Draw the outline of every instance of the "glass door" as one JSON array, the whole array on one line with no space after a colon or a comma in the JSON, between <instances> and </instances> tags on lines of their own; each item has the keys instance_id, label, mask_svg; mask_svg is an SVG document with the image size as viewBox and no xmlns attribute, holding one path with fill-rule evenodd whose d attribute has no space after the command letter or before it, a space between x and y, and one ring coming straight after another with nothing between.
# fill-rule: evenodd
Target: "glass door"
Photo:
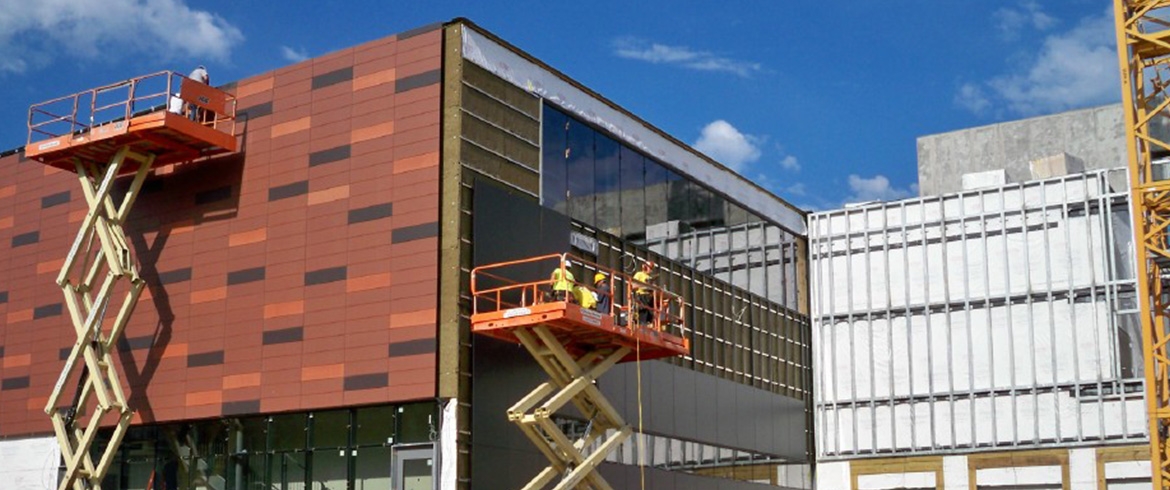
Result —
<instances>
[{"instance_id":1,"label":"glass door","mask_svg":"<svg viewBox=\"0 0 1170 490\"><path fill-rule=\"evenodd\" d=\"M434 461L434 451L432 447L413 449L400 449L395 452L394 471L395 490L433 490L435 466Z\"/></svg>"}]
</instances>

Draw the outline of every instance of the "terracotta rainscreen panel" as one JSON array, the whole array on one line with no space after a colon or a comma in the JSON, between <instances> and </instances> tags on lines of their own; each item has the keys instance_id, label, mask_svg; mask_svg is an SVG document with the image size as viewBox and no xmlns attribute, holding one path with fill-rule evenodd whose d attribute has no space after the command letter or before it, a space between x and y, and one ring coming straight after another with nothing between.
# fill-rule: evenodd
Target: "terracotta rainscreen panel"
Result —
<instances>
[{"instance_id":1,"label":"terracotta rainscreen panel","mask_svg":"<svg viewBox=\"0 0 1170 490\"><path fill-rule=\"evenodd\" d=\"M134 259L147 283L118 347L123 368L154 376L128 375L121 378L136 400L149 399L152 410L139 412L141 423L167 422L190 416L213 417L259 413L263 410L297 411L343 406L347 398L356 403L408 402L434 398L434 376L419 377L425 390L389 390L395 364L406 355L424 365L436 365L434 320L418 323L426 331L407 339L390 337L390 325L419 311L419 303L437 304L435 288L413 292L423 299L394 303L393 288L419 278L403 273L404 283L391 271L408 269L394 260L433 264L438 260L437 232L439 182L435 156L424 162L435 177L415 180L413 172L394 174L395 161L440 152L438 123L417 127L420 120L440 121L440 101L428 91L436 91L443 75L427 63L441 59L441 42L411 47L409 56L395 56L397 42L441 28L433 24L377 42L378 48L341 52L239 81L238 129L246 151L192 164L162 166L148 176L125 224ZM0 417L0 438L52 432L39 397L47 397L76 338L55 277L87 208L74 173L54 170L14 154L0 157L0 258L0 336L0 392L28 412ZM385 329L385 338L376 342L346 343L346 337L366 335ZM401 259L392 250L405 244L427 245ZM317 380L318 366L340 366ZM263 389L275 380L293 391ZM399 223L395 211L401 206L408 211ZM418 196L435 196L420 207ZM313 108L320 98L327 110ZM414 164L399 162L399 171Z\"/></svg>"}]
</instances>

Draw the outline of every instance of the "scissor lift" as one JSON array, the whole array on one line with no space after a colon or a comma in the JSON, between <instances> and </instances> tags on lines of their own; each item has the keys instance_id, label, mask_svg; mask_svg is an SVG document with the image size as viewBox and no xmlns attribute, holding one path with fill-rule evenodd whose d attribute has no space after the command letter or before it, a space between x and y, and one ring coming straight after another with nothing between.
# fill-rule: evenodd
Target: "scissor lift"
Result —
<instances>
[{"instance_id":1,"label":"scissor lift","mask_svg":"<svg viewBox=\"0 0 1170 490\"><path fill-rule=\"evenodd\" d=\"M683 304L680 298L652 285L638 284L630 277L561 253L478 267L472 271L473 315L472 332L523 345L550 378L514 404L506 414L551 462L523 488L527 490L542 489L555 481L554 489L612 489L595 470L607 456L632 434L632 429L599 390L595 382L618 362L639 361L689 354L689 341L684 337ZM598 271L607 273L604 289L596 289L587 281L570 281L572 289L579 294L610 294L609 306L602 311L583 307L571 294L554 291L553 269L563 278L570 272L591 276ZM589 420L584 434L574 440L559 428L551 416L571 402Z\"/></svg>"},{"instance_id":2,"label":"scissor lift","mask_svg":"<svg viewBox=\"0 0 1170 490\"><path fill-rule=\"evenodd\" d=\"M77 337L46 405L64 461L64 471L58 490L99 490L133 417L111 356L145 285L134 260L122 226L150 170L162 165L188 162L236 150L234 96L172 72L158 72L31 106L26 157L77 174L89 208L57 278ZM106 447L98 452L92 451L100 426L113 423L113 432ZM66 385L77 371L78 379L71 403L61 405L68 392ZM115 197L115 183L123 175L130 179L119 199ZM112 321L106 321L112 305ZM95 401L92 412L86 409Z\"/></svg>"}]
</instances>

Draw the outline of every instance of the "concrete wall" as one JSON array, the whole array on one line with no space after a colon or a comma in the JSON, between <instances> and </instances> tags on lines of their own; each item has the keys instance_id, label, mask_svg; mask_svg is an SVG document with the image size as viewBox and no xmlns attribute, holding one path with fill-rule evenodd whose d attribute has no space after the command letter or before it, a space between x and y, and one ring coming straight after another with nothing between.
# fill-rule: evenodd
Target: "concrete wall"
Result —
<instances>
[{"instance_id":1,"label":"concrete wall","mask_svg":"<svg viewBox=\"0 0 1170 490\"><path fill-rule=\"evenodd\" d=\"M1092 108L920 137L917 142L919 187L921 196L930 196L961 190L961 176L968 173L999 169L1006 169L1009 182L1021 182L1033 179L1028 161L1063 153L1083 160L1086 170L1109 169L1126 165L1125 134L1122 107L1118 104Z\"/></svg>"}]
</instances>

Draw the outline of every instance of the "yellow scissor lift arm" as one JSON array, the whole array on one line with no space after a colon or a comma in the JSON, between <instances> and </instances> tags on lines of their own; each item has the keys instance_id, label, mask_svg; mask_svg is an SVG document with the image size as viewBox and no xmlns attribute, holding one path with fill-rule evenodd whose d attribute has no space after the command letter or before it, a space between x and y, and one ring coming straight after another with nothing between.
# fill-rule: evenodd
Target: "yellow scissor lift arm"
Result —
<instances>
[{"instance_id":1,"label":"yellow scissor lift arm","mask_svg":"<svg viewBox=\"0 0 1170 490\"><path fill-rule=\"evenodd\" d=\"M619 362L631 362L689 354L690 345L685 336L684 307L681 298L652 285L636 283L633 278L561 253L483 266L473 269L471 277L473 301L472 332L523 345L549 377L510 408L507 415L549 460L549 465L529 481L524 490L538 490L553 484L553 489L612 489L595 469L634 432L595 384L599 377ZM574 440L562 431L551 417L570 402L590 420L585 434ZM587 308L567 294L558 297L553 290L567 287L580 294L608 295L610 300L599 303L600 308ZM564 278L582 276L570 274L574 268L592 278L594 271L607 273L601 287Z\"/></svg>"},{"instance_id":2,"label":"yellow scissor lift arm","mask_svg":"<svg viewBox=\"0 0 1170 490\"><path fill-rule=\"evenodd\" d=\"M178 163L236 150L234 96L171 72L161 72L93 89L32 106L29 113L29 134L26 157L77 174L88 209L57 278L77 337L45 407L60 447L65 469L58 490L98 490L134 417L111 356L145 286L122 227L151 169L163 164ZM92 451L100 426L113 424L113 433L95 462ZM133 175L120 201L112 193L116 179ZM69 392L67 385L76 374L78 382L69 404L61 404Z\"/></svg>"}]
</instances>

